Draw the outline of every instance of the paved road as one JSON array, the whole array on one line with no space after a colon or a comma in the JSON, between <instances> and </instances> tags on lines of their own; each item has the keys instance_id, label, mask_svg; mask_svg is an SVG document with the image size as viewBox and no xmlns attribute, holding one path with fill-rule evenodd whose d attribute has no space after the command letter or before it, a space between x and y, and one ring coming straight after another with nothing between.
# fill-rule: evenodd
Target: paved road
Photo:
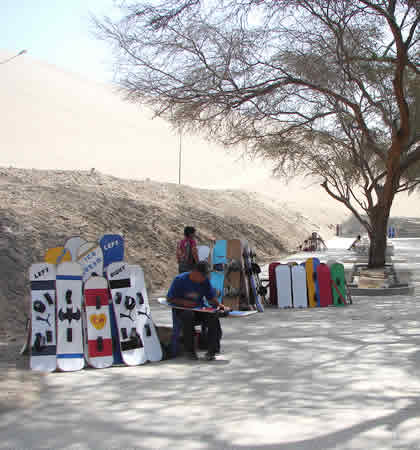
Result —
<instances>
[{"instance_id":1,"label":"paved road","mask_svg":"<svg viewBox=\"0 0 420 450\"><path fill-rule=\"evenodd\" d=\"M180 359L137 367L50 374L46 378L46 384L39 403L27 409L15 409L2 415L0 423L0 448L121 449L263 449L267 450L364 449L420 449L420 304L417 297L399 297L390 298L360 297L350 307L288 311L275 310L241 319L224 319L223 359L210 363L193 363ZM420 282L420 239L395 240L397 256L406 258L413 269L417 295ZM159 324L170 323L169 310L154 303L153 314ZM331 255L343 255L344 249L330 250Z\"/></svg>"}]
</instances>

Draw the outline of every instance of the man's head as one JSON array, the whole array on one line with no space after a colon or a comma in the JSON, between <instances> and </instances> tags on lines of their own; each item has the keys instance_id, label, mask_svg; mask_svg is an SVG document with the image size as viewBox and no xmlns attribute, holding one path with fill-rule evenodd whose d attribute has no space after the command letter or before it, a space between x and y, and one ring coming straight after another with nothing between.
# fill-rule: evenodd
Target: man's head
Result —
<instances>
[{"instance_id":1,"label":"man's head","mask_svg":"<svg viewBox=\"0 0 420 450\"><path fill-rule=\"evenodd\" d=\"M190 273L190 277L192 281L200 283L204 283L205 281L208 277L210 273L210 269L209 264L205 261L199 261L199 262L195 264L194 268L192 269Z\"/></svg>"},{"instance_id":2,"label":"man's head","mask_svg":"<svg viewBox=\"0 0 420 450\"><path fill-rule=\"evenodd\" d=\"M186 226L184 229L184 235L186 238L190 238L194 237L196 231L194 227L190 226Z\"/></svg>"}]
</instances>

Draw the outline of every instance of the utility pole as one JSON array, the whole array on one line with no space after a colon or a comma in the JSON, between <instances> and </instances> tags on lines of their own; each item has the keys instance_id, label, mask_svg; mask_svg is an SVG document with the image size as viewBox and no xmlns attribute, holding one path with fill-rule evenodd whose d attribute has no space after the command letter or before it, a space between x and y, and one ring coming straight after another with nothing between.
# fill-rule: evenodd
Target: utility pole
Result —
<instances>
[{"instance_id":1,"label":"utility pole","mask_svg":"<svg viewBox=\"0 0 420 450\"><path fill-rule=\"evenodd\" d=\"M181 170L182 152L182 129L180 129L179 132L179 172L178 181L180 185L181 183Z\"/></svg>"}]
</instances>

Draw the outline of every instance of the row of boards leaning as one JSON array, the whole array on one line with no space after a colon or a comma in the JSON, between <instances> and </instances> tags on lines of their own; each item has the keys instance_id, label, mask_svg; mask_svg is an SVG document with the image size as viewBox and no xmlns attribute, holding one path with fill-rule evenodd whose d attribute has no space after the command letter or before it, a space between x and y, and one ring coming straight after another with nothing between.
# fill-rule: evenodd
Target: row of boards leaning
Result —
<instances>
[{"instance_id":1,"label":"row of boards leaning","mask_svg":"<svg viewBox=\"0 0 420 450\"><path fill-rule=\"evenodd\" d=\"M210 281L212 285L216 290L219 302L229 307L233 310L245 310L254 308L260 312L264 312L264 300L265 290L261 284L259 277L260 269L255 259L256 255L249 246L246 240L234 239L227 240L216 240L212 247L204 246L198 246L199 259L208 261L211 267Z\"/></svg>"},{"instance_id":2,"label":"row of boards leaning","mask_svg":"<svg viewBox=\"0 0 420 450\"><path fill-rule=\"evenodd\" d=\"M78 237L70 238L63 246L48 250L45 256L45 262L33 264L30 268L31 300L30 367L34 370L48 372L58 369L64 371L82 370L86 363L93 368L105 368L117 364L125 364L131 366L162 360L162 350L151 315L143 270L138 265L130 265L124 262L124 241L120 235L104 235L98 242L87 242Z\"/></svg>"},{"instance_id":3,"label":"row of boards leaning","mask_svg":"<svg viewBox=\"0 0 420 450\"><path fill-rule=\"evenodd\" d=\"M280 308L297 308L316 307L339 306L345 305L351 301L346 284L344 268L343 264L337 262L323 263L317 258L310 258L301 264L293 263L284 264L277 262L269 264L269 287L270 295L269 300L271 304Z\"/></svg>"}]
</instances>

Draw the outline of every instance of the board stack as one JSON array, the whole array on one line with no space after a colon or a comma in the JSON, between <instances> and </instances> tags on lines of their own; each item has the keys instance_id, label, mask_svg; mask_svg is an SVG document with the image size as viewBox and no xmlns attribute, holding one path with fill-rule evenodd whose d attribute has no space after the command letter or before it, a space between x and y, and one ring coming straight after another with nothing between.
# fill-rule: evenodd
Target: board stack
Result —
<instances>
[{"instance_id":1,"label":"board stack","mask_svg":"<svg viewBox=\"0 0 420 450\"><path fill-rule=\"evenodd\" d=\"M130 265L124 261L124 241L121 235L113 234L105 234L97 241L87 242L79 237L73 237L67 240L64 246L49 249L46 253L44 262L33 264L30 268L31 298L31 328L28 340L31 369L44 372L81 370L87 365L97 369L109 367L116 364L134 366L162 360L162 351L155 326L152 319L143 271L140 266Z\"/></svg>"},{"instance_id":2,"label":"board stack","mask_svg":"<svg viewBox=\"0 0 420 450\"><path fill-rule=\"evenodd\" d=\"M256 310L260 312L264 311L265 294L266 290L262 285L259 276L261 271L256 261L256 257L255 253L249 246L247 241L238 239L230 239L228 240L217 240L209 253L209 260L212 270L210 277L210 282L216 291L219 302L235 311L246 310Z\"/></svg>"},{"instance_id":3,"label":"board stack","mask_svg":"<svg viewBox=\"0 0 420 450\"><path fill-rule=\"evenodd\" d=\"M305 262L298 264L294 262L283 264L279 262L274 262L270 264L268 269L269 279L269 303L279 308L297 308L337 306L342 306L351 303L351 298L346 285L345 273L343 264L333 261L327 263L321 263L318 258L308 258Z\"/></svg>"}]
</instances>

